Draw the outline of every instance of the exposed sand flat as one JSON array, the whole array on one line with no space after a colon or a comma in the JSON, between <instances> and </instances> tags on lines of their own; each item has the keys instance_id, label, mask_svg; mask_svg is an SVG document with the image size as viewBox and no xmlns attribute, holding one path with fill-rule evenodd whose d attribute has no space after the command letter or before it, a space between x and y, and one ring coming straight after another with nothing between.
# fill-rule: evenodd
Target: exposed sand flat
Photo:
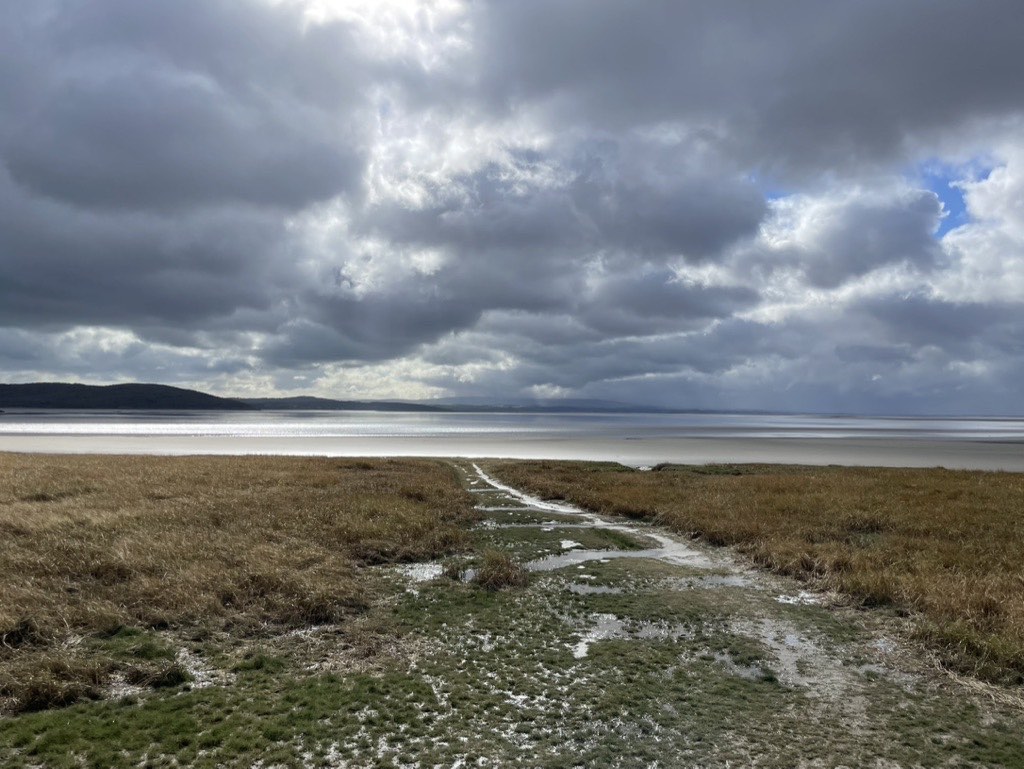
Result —
<instances>
[{"instance_id":1,"label":"exposed sand flat","mask_svg":"<svg viewBox=\"0 0 1024 769\"><path fill-rule=\"evenodd\" d=\"M636 435L601 437L540 437L529 434L425 436L421 437L313 436L294 437L181 435L74 435L0 434L0 451L46 453L143 454L167 455L218 454L230 455L253 454L346 456L445 457L539 459L574 459L619 462L637 467L665 462L692 464L728 462L761 462L821 465L832 464L865 466L942 467L961 469L1024 471L1024 443L1013 441L987 441L923 438L808 438L712 437L704 438L644 436L640 430Z\"/></svg>"}]
</instances>

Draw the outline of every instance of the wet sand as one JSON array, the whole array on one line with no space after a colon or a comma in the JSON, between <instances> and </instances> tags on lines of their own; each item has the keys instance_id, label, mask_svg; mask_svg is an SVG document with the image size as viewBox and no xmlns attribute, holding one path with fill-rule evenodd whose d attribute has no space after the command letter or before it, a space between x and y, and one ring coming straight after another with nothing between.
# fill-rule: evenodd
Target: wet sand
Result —
<instances>
[{"instance_id":1,"label":"wet sand","mask_svg":"<svg viewBox=\"0 0 1024 769\"><path fill-rule=\"evenodd\" d=\"M193 435L64 435L0 434L0 452L184 455L209 454L243 455L248 454L287 455L569 459L612 461L634 466L652 465L664 462L689 464L761 462L787 464L913 467L937 467L1024 472L1024 443L1009 441L979 441L956 439L860 438L660 437L641 434L605 437L589 436L548 436L525 433L510 433L497 435L385 436L304 436L300 437Z\"/></svg>"}]
</instances>

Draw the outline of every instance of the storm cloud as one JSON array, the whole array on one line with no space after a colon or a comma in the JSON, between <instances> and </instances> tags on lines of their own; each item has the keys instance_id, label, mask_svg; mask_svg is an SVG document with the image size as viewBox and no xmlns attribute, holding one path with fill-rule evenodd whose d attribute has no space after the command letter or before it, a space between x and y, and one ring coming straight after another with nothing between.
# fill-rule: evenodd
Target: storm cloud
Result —
<instances>
[{"instance_id":1,"label":"storm cloud","mask_svg":"<svg viewBox=\"0 0 1024 769\"><path fill-rule=\"evenodd\" d=\"M305 393L341 397L595 397L676 407L1019 413L1017 383L1024 372L1024 104L1018 81L1024 66L1024 14L1009 0L820 3L812 0L671 3L393 0L189 0L166 5L113 0L12 0L0 10L0 369L3 380L165 381L226 393Z\"/></svg>"}]
</instances>

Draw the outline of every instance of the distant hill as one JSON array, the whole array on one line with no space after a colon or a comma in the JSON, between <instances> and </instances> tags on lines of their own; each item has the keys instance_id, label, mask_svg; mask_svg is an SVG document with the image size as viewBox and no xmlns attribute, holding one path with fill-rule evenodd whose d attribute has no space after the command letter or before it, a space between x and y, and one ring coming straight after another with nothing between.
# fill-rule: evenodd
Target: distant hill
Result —
<instances>
[{"instance_id":1,"label":"distant hill","mask_svg":"<svg viewBox=\"0 0 1024 769\"><path fill-rule=\"evenodd\" d=\"M249 410L255 407L235 399L227 399L188 389L156 384L123 384L103 386L63 383L32 383L28 384L0 384L0 408L107 409L232 410Z\"/></svg>"},{"instance_id":2,"label":"distant hill","mask_svg":"<svg viewBox=\"0 0 1024 769\"><path fill-rule=\"evenodd\" d=\"M239 400L251 407L264 410L337 410L376 411L432 412L447 411L451 409L430 405L397 401L355 401L330 399L311 396L295 396L280 398L244 398Z\"/></svg>"},{"instance_id":3,"label":"distant hill","mask_svg":"<svg viewBox=\"0 0 1024 769\"><path fill-rule=\"evenodd\" d=\"M103 386L63 383L33 383L29 384L0 384L0 408L207 410L328 410L347 411L516 413L718 413L654 407L603 400L581 399L500 399L475 397L447 398L422 401L342 400L312 396L261 398L224 398L188 389L156 384L123 384Z\"/></svg>"}]
</instances>

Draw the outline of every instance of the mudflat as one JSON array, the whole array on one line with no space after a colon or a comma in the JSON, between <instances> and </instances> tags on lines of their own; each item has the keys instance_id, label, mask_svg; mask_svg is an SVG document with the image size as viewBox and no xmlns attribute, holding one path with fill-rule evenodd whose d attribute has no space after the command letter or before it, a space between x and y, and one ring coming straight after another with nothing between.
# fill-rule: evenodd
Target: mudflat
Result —
<instances>
[{"instance_id":1,"label":"mudflat","mask_svg":"<svg viewBox=\"0 0 1024 769\"><path fill-rule=\"evenodd\" d=\"M770 438L615 437L504 435L464 436L460 435L379 437L368 436L320 437L147 436L69 435L53 436L0 434L0 452L181 455L267 455L365 457L462 457L612 461L632 466L649 466L665 462L685 464L728 463L764 463L859 466L932 467L1019 472L1024 472L1024 443L1001 441L933 440L928 439Z\"/></svg>"},{"instance_id":2,"label":"mudflat","mask_svg":"<svg viewBox=\"0 0 1024 769\"><path fill-rule=\"evenodd\" d=\"M1022 476L1009 474L745 467L662 468L648 473L612 464L244 457L73 457L0 454L0 591L4 596L0 658L0 763L12 766L612 766L1024 766L1024 709L1011 658L990 669L951 654L927 631L937 621L900 592L873 596L832 580L828 568L790 568L785 542L834 569L846 547L850 575L877 567L868 554L879 551L890 570L920 570L934 560L940 529L926 526L927 510L955 529L964 555L947 567L989 598L985 604L962 604L960 621L1017 616L1013 595L994 592L998 574L1020 578L995 539L1018 536ZM899 555L895 534L920 540Z\"/></svg>"},{"instance_id":3,"label":"mudflat","mask_svg":"<svg viewBox=\"0 0 1024 769\"><path fill-rule=\"evenodd\" d=\"M936 467L1024 472L1024 421L1019 418L910 418L768 414L508 413L282 412L228 412L12 410L0 419L0 451L52 453L187 455L244 455L249 454L364 457L493 457L611 461L639 467L667 462L692 464L769 462L783 464Z\"/></svg>"}]
</instances>

